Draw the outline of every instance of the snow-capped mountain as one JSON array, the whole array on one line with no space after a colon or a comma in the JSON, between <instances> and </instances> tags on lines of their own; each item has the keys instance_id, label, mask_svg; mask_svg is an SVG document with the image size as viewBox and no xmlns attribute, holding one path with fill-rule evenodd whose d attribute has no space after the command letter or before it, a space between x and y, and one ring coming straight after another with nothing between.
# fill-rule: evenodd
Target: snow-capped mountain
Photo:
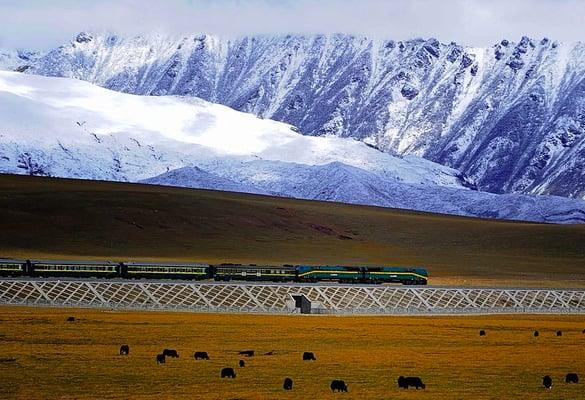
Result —
<instances>
[{"instance_id":1,"label":"snow-capped mountain","mask_svg":"<svg viewBox=\"0 0 585 400\"><path fill-rule=\"evenodd\" d=\"M542 196L511 194L497 194L437 186L411 184L384 179L374 173L338 162L315 166L299 164L257 160L246 162L217 164L208 166L209 171L203 171L199 168L185 167L143 181L144 183L195 188L214 188L216 182L232 182L221 187L234 187L235 182L246 189L239 191L314 200L334 201L353 204L370 205L478 217L558 223L585 223L585 201L555 196Z\"/></svg>"},{"instance_id":2,"label":"snow-capped mountain","mask_svg":"<svg viewBox=\"0 0 585 400\"><path fill-rule=\"evenodd\" d=\"M313 137L301 135L290 125L257 117L198 99L167 96L136 96L109 90L78 80L47 77L0 71L0 168L2 172L134 181L147 178L194 163L210 169L212 165L255 160L265 160L302 163L312 165L340 162L373 172L386 179L409 183L446 186L464 188L470 185L458 171L414 156L401 158L380 151L356 140L336 137Z\"/></svg>"},{"instance_id":3,"label":"snow-capped mountain","mask_svg":"<svg viewBox=\"0 0 585 400\"><path fill-rule=\"evenodd\" d=\"M382 152L352 138L302 136L290 125L257 117L191 97L132 95L105 89L79 80L46 77L10 72L0 72L0 172L96 179L132 181L313 199L405 208L463 215L551 222L585 222L585 201L549 196L498 195L479 192L457 171L414 156L399 157Z\"/></svg>"},{"instance_id":4,"label":"snow-capped mountain","mask_svg":"<svg viewBox=\"0 0 585 400\"><path fill-rule=\"evenodd\" d=\"M72 42L18 66L28 73L78 78L118 91L137 94L195 96L260 116L290 123L308 135L330 135L355 138L374 145L390 153L416 155L457 169L474 180L483 191L539 193L585 198L585 44L561 44L547 39L535 40L525 37L516 43L506 40L487 48L468 48L454 43L443 44L434 39L405 41L377 40L347 35L283 36L265 36L228 39L208 35L124 37L81 33Z\"/></svg>"}]
</instances>

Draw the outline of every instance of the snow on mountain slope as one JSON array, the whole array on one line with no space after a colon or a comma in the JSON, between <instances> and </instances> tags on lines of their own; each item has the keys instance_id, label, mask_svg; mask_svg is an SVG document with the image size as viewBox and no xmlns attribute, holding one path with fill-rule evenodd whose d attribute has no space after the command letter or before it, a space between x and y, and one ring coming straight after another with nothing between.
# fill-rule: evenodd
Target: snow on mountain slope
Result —
<instances>
[{"instance_id":1,"label":"snow on mountain slope","mask_svg":"<svg viewBox=\"0 0 585 400\"><path fill-rule=\"evenodd\" d=\"M332 137L308 137L295 132L291 126L283 123L267 120L194 98L139 96L112 91L78 80L45 77L0 71L0 171L132 181L143 179L196 162L203 163L225 162L222 158L245 160L258 159L316 164L322 164L338 161L377 173L384 178L413 183L435 184L463 188L466 183L457 171L416 157L399 158L382 152L355 140Z\"/></svg>"},{"instance_id":2,"label":"snow on mountain slope","mask_svg":"<svg viewBox=\"0 0 585 400\"><path fill-rule=\"evenodd\" d=\"M22 63L31 73L78 78L115 90L134 94L195 96L260 116L294 124L305 134L351 137L367 142L392 153L417 155L457 169L474 180L482 190L497 192L545 193L585 199L585 44L561 44L548 39L536 40L525 37L516 43L506 40L486 49L439 43L436 39L401 41L369 39L365 37L341 35L287 36L263 36L228 39L206 35L125 37L82 33L71 42L35 60Z\"/></svg>"},{"instance_id":3,"label":"snow on mountain slope","mask_svg":"<svg viewBox=\"0 0 585 400\"><path fill-rule=\"evenodd\" d=\"M259 188L263 192L278 196L341 202L354 204L369 205L478 217L560 223L585 223L585 201L555 196L536 196L512 194L500 195L490 193L442 187L410 184L383 179L377 174L337 162L315 166L275 161L256 160L255 161L209 165L209 176L222 177L230 182L239 182L247 187ZM196 188L209 188L207 181L201 182L201 169L181 168L169 178L174 171L142 182Z\"/></svg>"},{"instance_id":4,"label":"snow on mountain slope","mask_svg":"<svg viewBox=\"0 0 585 400\"><path fill-rule=\"evenodd\" d=\"M270 194L249 184L237 182L205 171L195 166L187 166L161 174L155 177L150 178L140 181L144 183L171 186L195 188L247 193L262 194Z\"/></svg>"},{"instance_id":5,"label":"snow on mountain slope","mask_svg":"<svg viewBox=\"0 0 585 400\"><path fill-rule=\"evenodd\" d=\"M112 91L78 80L44 77L11 72L0 72L0 172L111 180L145 181L151 183L246 192L407 208L464 215L560 222L583 221L584 202L548 197L496 196L469 190L457 171L414 156L401 158L385 153L352 139L302 136L287 124L263 119L198 99L164 96L138 96Z\"/></svg>"}]
</instances>

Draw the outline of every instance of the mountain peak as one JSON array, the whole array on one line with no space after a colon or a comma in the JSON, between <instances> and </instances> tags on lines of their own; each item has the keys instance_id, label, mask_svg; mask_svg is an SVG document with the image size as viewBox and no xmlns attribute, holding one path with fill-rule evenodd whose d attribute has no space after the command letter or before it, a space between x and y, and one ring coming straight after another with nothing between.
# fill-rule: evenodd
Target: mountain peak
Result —
<instances>
[{"instance_id":1,"label":"mountain peak","mask_svg":"<svg viewBox=\"0 0 585 400\"><path fill-rule=\"evenodd\" d=\"M580 157L585 146L581 127L585 125L582 112L585 45L560 44L543 39L538 41L524 35L516 43L504 38L493 47L481 48L441 43L435 38L394 41L347 35L289 35L225 38L208 35L174 36L147 35L140 39L119 37L109 41L105 34L84 33L82 43L57 49L30 61L10 62L9 70L21 66L29 73L82 79L116 91L145 95L170 95L198 97L264 118L281 121L298 127L300 132L312 136L334 135L359 139L391 154L416 155L458 170L487 191L533 193L585 197L585 181L580 172Z\"/></svg>"}]
</instances>

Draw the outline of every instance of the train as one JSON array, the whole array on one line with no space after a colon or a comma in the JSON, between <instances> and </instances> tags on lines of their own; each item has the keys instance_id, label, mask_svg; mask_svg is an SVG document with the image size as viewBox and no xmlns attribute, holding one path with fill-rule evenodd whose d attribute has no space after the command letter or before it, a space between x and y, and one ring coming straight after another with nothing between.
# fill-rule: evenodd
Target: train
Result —
<instances>
[{"instance_id":1,"label":"train","mask_svg":"<svg viewBox=\"0 0 585 400\"><path fill-rule=\"evenodd\" d=\"M46 261L16 260L0 259L0 276L9 277L90 277L134 279L170 279L193 280L240 281L293 282L307 283L328 282L370 284L397 283L405 285L427 285L428 276L426 269L418 267L411 268L382 266L300 265L265 265L224 263L215 265L202 263L156 263L96 261Z\"/></svg>"}]
</instances>

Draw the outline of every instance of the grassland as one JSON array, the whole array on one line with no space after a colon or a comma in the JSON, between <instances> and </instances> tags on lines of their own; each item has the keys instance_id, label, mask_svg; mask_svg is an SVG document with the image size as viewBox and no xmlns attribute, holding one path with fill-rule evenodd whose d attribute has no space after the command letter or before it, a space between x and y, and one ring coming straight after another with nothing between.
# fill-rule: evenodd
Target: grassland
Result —
<instances>
[{"instance_id":1,"label":"grassland","mask_svg":"<svg viewBox=\"0 0 585 400\"><path fill-rule=\"evenodd\" d=\"M377 317L349 317L265 316L120 312L0 307L0 399L92 398L255 399L389 399L583 399L583 384L565 385L563 377L570 371L585 377L585 316ZM424 392L415 390L403 391L395 387L398 375L419 375L428 386ZM154 356L164 348L178 349L180 359L170 359L166 365L156 365ZM328 387L331 379L344 379L350 388L347 394L332 394ZM237 368L239 350L255 349L261 355L248 359L246 368ZM236 367L237 379L221 381L218 371L226 365ZM551 392L541 388L541 377L550 374L556 382ZM281 390L282 380L288 376L295 380L295 388L291 394ZM209 351L211 361L196 361L191 357L195 350ZM314 351L318 360L314 363L301 361L303 351ZM130 345L130 357L117 356L119 346L125 343ZM478 329L487 329L487 337L478 337ZM76 323L65 322L68 315L75 315ZM563 329L563 337L556 337L553 332L558 329ZM541 337L533 338L533 329L540 329ZM273 356L262 355L270 350L276 352Z\"/></svg>"},{"instance_id":2,"label":"grassland","mask_svg":"<svg viewBox=\"0 0 585 400\"><path fill-rule=\"evenodd\" d=\"M429 269L434 284L549 286L585 287L585 225L568 226L494 221L325 202L307 201L232 193L130 184L6 175L0 175L0 257L137 260L179 260L215 262L301 263L421 265Z\"/></svg>"}]
</instances>

